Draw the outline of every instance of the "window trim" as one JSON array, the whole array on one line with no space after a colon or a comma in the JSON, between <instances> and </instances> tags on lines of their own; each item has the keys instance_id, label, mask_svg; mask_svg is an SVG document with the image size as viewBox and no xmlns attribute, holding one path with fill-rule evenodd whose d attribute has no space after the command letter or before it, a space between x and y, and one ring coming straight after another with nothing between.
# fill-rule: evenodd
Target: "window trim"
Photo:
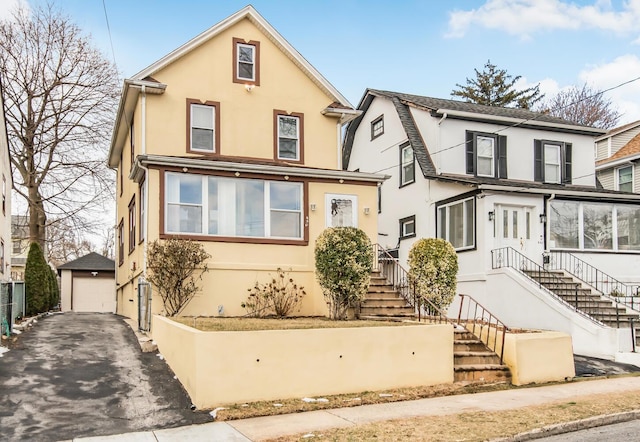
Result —
<instances>
[{"instance_id":1,"label":"window trim","mask_svg":"<svg viewBox=\"0 0 640 442\"><path fill-rule=\"evenodd\" d=\"M506 136L493 133L473 131L466 131L465 150L465 173L477 177L488 177L502 179L508 179L507 139ZM478 174L478 149L477 147L478 137L493 138L492 167L492 175L482 174Z\"/></svg>"},{"instance_id":2,"label":"window trim","mask_svg":"<svg viewBox=\"0 0 640 442\"><path fill-rule=\"evenodd\" d=\"M248 41L235 37L232 38L233 48L233 72L232 77L233 83L248 85L260 86L260 42L253 40ZM239 62L238 57L238 45L251 46L254 48L254 58L253 62L254 68L254 79L249 79L238 77L239 71L238 66Z\"/></svg>"},{"instance_id":3,"label":"window trim","mask_svg":"<svg viewBox=\"0 0 640 442\"><path fill-rule=\"evenodd\" d=\"M5 246L4 239L0 237L0 273L4 274L5 272L5 259L6 261Z\"/></svg>"},{"instance_id":4,"label":"window trim","mask_svg":"<svg viewBox=\"0 0 640 442\"><path fill-rule=\"evenodd\" d=\"M189 153L205 156L219 156L221 151L220 144L220 102L208 100L204 101L187 97L186 102L186 152ZM192 128L191 123L192 107L193 105L200 106L208 106L213 108L214 118L213 151L202 150L196 149L192 149L191 144L191 132Z\"/></svg>"},{"instance_id":5,"label":"window trim","mask_svg":"<svg viewBox=\"0 0 640 442\"><path fill-rule=\"evenodd\" d=\"M3 173L2 178L2 214L6 216L6 206L7 188L7 184L6 177Z\"/></svg>"},{"instance_id":6,"label":"window trim","mask_svg":"<svg viewBox=\"0 0 640 442\"><path fill-rule=\"evenodd\" d=\"M437 203L435 208L436 212L436 237L444 239L451 243L449 239L449 229L447 229L446 239L440 236L441 227L440 224L439 210L443 209L447 210L447 222L449 219L449 212L448 208L454 205L462 204L464 211L464 202L471 200L473 201L473 217L472 215L473 223L473 240L471 245L467 246L457 247L453 246L456 252L460 252L472 250L477 250L477 203L475 194L470 196L468 195L462 195L456 199L448 199ZM463 225L463 235L467 229Z\"/></svg>"},{"instance_id":7,"label":"window trim","mask_svg":"<svg viewBox=\"0 0 640 442\"><path fill-rule=\"evenodd\" d=\"M416 182L415 153L412 146L409 142L405 142L399 146L399 152L400 156L399 163L400 168L399 175L399 188L401 188ZM406 165L408 165L411 164L413 168L413 179L409 181L404 181L405 174L404 170ZM409 147L412 151L412 160L410 164L409 162L405 163L403 161L403 151Z\"/></svg>"},{"instance_id":8,"label":"window trim","mask_svg":"<svg viewBox=\"0 0 640 442\"><path fill-rule=\"evenodd\" d=\"M139 203L140 207L139 210L138 225L139 239L139 243L142 243L145 239L146 234L145 229L145 210L146 188L145 186L146 182L146 178L143 178L139 185Z\"/></svg>"},{"instance_id":9,"label":"window trim","mask_svg":"<svg viewBox=\"0 0 640 442\"><path fill-rule=\"evenodd\" d=\"M620 191L620 172L625 169L631 169L631 179L629 183L631 185L631 189L630 192L634 192L635 172L635 168L633 164L629 165L627 165L619 167L614 169L615 189L615 190Z\"/></svg>"},{"instance_id":10,"label":"window trim","mask_svg":"<svg viewBox=\"0 0 640 442\"><path fill-rule=\"evenodd\" d=\"M475 155L476 153L476 176L487 177L492 177L492 178L496 176L496 167L497 141L497 136L490 136L482 134L475 134L474 141L476 144ZM480 138L491 140L492 144L491 149L491 156L481 156L477 147ZM483 174L479 172L478 162L479 158L486 158L490 160L490 174Z\"/></svg>"},{"instance_id":11,"label":"window trim","mask_svg":"<svg viewBox=\"0 0 640 442\"><path fill-rule=\"evenodd\" d=\"M416 237L417 233L416 232L416 219L415 215L411 215L411 216L403 218L399 220L399 240L407 239ZM404 227L409 224L413 224L413 233L407 234L406 235Z\"/></svg>"},{"instance_id":12,"label":"window trim","mask_svg":"<svg viewBox=\"0 0 640 442\"><path fill-rule=\"evenodd\" d=\"M283 110L275 109L273 111L273 126L274 148L274 160L278 162L288 162L300 164L304 164L304 114L297 112L287 112ZM279 139L279 121L280 117L290 117L297 118L298 122L298 141L297 145L298 157L297 159L285 158L280 158Z\"/></svg>"},{"instance_id":13,"label":"window trim","mask_svg":"<svg viewBox=\"0 0 640 442\"><path fill-rule=\"evenodd\" d=\"M550 184L571 184L573 179L572 166L572 143L554 140L542 139L534 139L534 181ZM548 181L545 176L545 170L547 163L545 157L545 149L546 145L552 145L559 146L559 181L555 182Z\"/></svg>"},{"instance_id":14,"label":"window trim","mask_svg":"<svg viewBox=\"0 0 640 442\"><path fill-rule=\"evenodd\" d=\"M124 220L122 217L118 225L118 233L117 231L118 239L117 237L118 245L118 252L119 266L122 266L124 263Z\"/></svg>"},{"instance_id":15,"label":"window trim","mask_svg":"<svg viewBox=\"0 0 640 442\"><path fill-rule=\"evenodd\" d=\"M133 195L128 206L128 228L129 242L128 240L129 249L128 251L129 255L135 251L136 245L135 239L136 237L136 202L135 195Z\"/></svg>"},{"instance_id":16,"label":"window trim","mask_svg":"<svg viewBox=\"0 0 640 442\"><path fill-rule=\"evenodd\" d=\"M177 237L200 241L219 242L260 244L295 245L307 246L309 242L309 214L308 199L309 191L308 187L309 180L305 179L297 179L292 177L288 180L283 177L261 174L242 174L242 179L252 179L265 181L302 183L302 187L302 239L296 239L270 238L258 237L224 236L211 235L199 233L200 234L184 233L168 233L166 229L166 208L167 204L166 193L166 177L167 173L183 173L181 169L168 167L170 168L159 168L160 180L160 194L159 239L166 239ZM210 173L210 171L195 170L189 172L189 175L197 175L202 177L237 178L232 172L222 172Z\"/></svg>"},{"instance_id":17,"label":"window trim","mask_svg":"<svg viewBox=\"0 0 640 442\"><path fill-rule=\"evenodd\" d=\"M373 120L371 122L371 127L370 125L371 133L371 140L373 140L383 135L384 133L384 113ZM377 123L381 123L381 129L379 133L376 133L375 127Z\"/></svg>"}]
</instances>

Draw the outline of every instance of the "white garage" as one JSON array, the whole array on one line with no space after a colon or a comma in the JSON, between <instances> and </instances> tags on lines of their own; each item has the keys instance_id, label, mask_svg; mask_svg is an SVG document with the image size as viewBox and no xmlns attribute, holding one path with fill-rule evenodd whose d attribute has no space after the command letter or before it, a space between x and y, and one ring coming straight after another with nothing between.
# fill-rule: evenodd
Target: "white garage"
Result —
<instances>
[{"instance_id":1,"label":"white garage","mask_svg":"<svg viewBox=\"0 0 640 442\"><path fill-rule=\"evenodd\" d=\"M99 312L116 313L115 267L115 262L110 259L96 253L91 253L82 257L59 266L57 270L61 278L61 310L79 312Z\"/></svg>"}]
</instances>

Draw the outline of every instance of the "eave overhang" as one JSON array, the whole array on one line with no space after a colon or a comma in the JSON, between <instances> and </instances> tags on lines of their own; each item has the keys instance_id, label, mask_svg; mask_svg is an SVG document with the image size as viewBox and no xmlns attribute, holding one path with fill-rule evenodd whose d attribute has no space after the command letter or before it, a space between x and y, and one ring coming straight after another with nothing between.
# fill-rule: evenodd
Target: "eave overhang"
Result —
<instances>
[{"instance_id":1,"label":"eave overhang","mask_svg":"<svg viewBox=\"0 0 640 442\"><path fill-rule=\"evenodd\" d=\"M389 175L326 169L319 169L296 166L272 165L267 164L209 160L194 158L174 157L154 155L139 155L130 174L129 178L139 183L144 177L145 169L149 167L162 168L175 168L190 169L244 173L305 178L313 178L334 180L338 182L345 181L381 184L390 177Z\"/></svg>"}]
</instances>

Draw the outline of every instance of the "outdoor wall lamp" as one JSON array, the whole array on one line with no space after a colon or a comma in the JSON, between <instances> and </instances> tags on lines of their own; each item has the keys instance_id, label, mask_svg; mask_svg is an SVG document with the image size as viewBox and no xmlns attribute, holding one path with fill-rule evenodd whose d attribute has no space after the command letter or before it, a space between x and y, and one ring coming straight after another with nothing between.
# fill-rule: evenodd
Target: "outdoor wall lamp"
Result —
<instances>
[{"instance_id":1,"label":"outdoor wall lamp","mask_svg":"<svg viewBox=\"0 0 640 442\"><path fill-rule=\"evenodd\" d=\"M316 205L315 203L311 203L310 205L310 209L311 211L315 211L316 209Z\"/></svg>"},{"instance_id":2,"label":"outdoor wall lamp","mask_svg":"<svg viewBox=\"0 0 640 442\"><path fill-rule=\"evenodd\" d=\"M489 211L488 213L488 217L489 221L493 221L494 220L495 212L493 211Z\"/></svg>"},{"instance_id":3,"label":"outdoor wall lamp","mask_svg":"<svg viewBox=\"0 0 640 442\"><path fill-rule=\"evenodd\" d=\"M541 224L542 223L546 223L547 222L547 218L546 213L545 215L544 213L539 215L540 219Z\"/></svg>"},{"instance_id":4,"label":"outdoor wall lamp","mask_svg":"<svg viewBox=\"0 0 640 442\"><path fill-rule=\"evenodd\" d=\"M369 207L365 207L364 209L364 213L365 215L369 215L370 211L370 208Z\"/></svg>"}]
</instances>

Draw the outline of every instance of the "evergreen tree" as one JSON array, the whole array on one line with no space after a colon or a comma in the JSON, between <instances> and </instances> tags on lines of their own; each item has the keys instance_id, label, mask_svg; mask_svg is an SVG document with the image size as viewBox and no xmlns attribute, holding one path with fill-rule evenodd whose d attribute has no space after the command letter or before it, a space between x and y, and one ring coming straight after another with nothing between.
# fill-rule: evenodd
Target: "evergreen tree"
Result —
<instances>
[{"instance_id":1,"label":"evergreen tree","mask_svg":"<svg viewBox=\"0 0 640 442\"><path fill-rule=\"evenodd\" d=\"M25 267L25 284L27 307L27 314L32 315L47 311L50 305L50 278L51 270L44 258L42 250L38 242L33 242L30 246Z\"/></svg>"},{"instance_id":2,"label":"evergreen tree","mask_svg":"<svg viewBox=\"0 0 640 442\"><path fill-rule=\"evenodd\" d=\"M454 89L451 94L452 96L459 97L468 102L489 106L510 107L515 107L527 109L532 109L534 105L542 99L544 95L540 93L539 85L522 90L515 90L514 85L522 76L511 77L505 69L500 69L488 60L482 72L474 69L476 75L475 79L466 78L467 85L455 84L458 89Z\"/></svg>"},{"instance_id":3,"label":"evergreen tree","mask_svg":"<svg viewBox=\"0 0 640 442\"><path fill-rule=\"evenodd\" d=\"M54 269L50 268L49 276L50 275L49 281L50 285L50 298L49 309L53 309L57 307L60 300L60 294L57 277L57 273Z\"/></svg>"}]
</instances>

